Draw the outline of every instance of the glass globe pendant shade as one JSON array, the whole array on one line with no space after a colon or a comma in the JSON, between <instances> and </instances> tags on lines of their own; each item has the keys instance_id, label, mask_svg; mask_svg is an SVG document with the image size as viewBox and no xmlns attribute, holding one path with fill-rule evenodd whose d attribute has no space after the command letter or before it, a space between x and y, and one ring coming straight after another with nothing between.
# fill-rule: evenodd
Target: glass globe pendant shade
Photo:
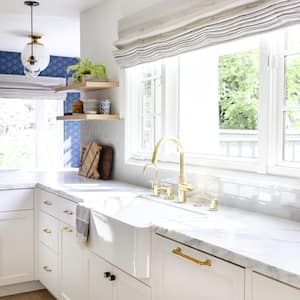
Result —
<instances>
[{"instance_id":1,"label":"glass globe pendant shade","mask_svg":"<svg viewBox=\"0 0 300 300\"><path fill-rule=\"evenodd\" d=\"M21 55L21 57L22 63L24 67L24 71L25 75L33 77L35 77L39 75L41 71L43 71L48 66L50 59L50 57L48 53L43 44L38 42L37 39L41 37L32 37L32 41L26 45Z\"/></svg>"}]
</instances>

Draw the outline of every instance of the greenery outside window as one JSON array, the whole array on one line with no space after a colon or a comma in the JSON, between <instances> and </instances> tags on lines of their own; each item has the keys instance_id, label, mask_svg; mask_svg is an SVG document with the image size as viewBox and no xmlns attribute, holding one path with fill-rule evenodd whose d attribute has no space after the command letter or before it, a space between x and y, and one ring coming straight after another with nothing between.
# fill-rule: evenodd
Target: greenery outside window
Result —
<instances>
[{"instance_id":1,"label":"greenery outside window","mask_svg":"<svg viewBox=\"0 0 300 300\"><path fill-rule=\"evenodd\" d=\"M62 113L63 109L63 102L58 100L41 100L19 99L10 99L2 98L0 101L1 110L0 111L0 169L53 169L63 167L63 128L61 122L56 122L56 115Z\"/></svg>"}]
</instances>

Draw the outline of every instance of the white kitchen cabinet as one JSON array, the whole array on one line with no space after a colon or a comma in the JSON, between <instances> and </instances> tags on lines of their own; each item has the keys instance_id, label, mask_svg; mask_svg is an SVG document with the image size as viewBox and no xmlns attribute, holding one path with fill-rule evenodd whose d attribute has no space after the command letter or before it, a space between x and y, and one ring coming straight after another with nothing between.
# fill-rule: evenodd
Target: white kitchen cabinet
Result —
<instances>
[{"instance_id":1,"label":"white kitchen cabinet","mask_svg":"<svg viewBox=\"0 0 300 300\"><path fill-rule=\"evenodd\" d=\"M151 288L147 286L141 282L130 276L118 269L114 268L113 271L113 275L115 276L115 280L113 284L113 300L151 300Z\"/></svg>"},{"instance_id":2,"label":"white kitchen cabinet","mask_svg":"<svg viewBox=\"0 0 300 300\"><path fill-rule=\"evenodd\" d=\"M256 273L252 273L252 300L300 300L300 289L295 288L277 281Z\"/></svg>"},{"instance_id":3,"label":"white kitchen cabinet","mask_svg":"<svg viewBox=\"0 0 300 300\"><path fill-rule=\"evenodd\" d=\"M240 267L181 244L156 235L153 241L153 267L152 271L153 277L153 292L155 300L193 300L198 299L209 300L244 300L244 287L245 273L244 268Z\"/></svg>"},{"instance_id":4,"label":"white kitchen cabinet","mask_svg":"<svg viewBox=\"0 0 300 300\"><path fill-rule=\"evenodd\" d=\"M89 252L87 257L88 291L88 300L151 300L151 288L115 267L110 264L102 259L91 252Z\"/></svg>"},{"instance_id":5,"label":"white kitchen cabinet","mask_svg":"<svg viewBox=\"0 0 300 300\"><path fill-rule=\"evenodd\" d=\"M60 264L61 262L61 299L66 300L80 300L85 299L84 264L84 250L77 242L74 228L66 224L62 224L60 229L61 243Z\"/></svg>"},{"instance_id":6,"label":"white kitchen cabinet","mask_svg":"<svg viewBox=\"0 0 300 300\"><path fill-rule=\"evenodd\" d=\"M40 243L39 246L39 279L48 290L57 298L59 297L59 261L58 254L56 253L51 249L46 246L42 243Z\"/></svg>"},{"instance_id":7,"label":"white kitchen cabinet","mask_svg":"<svg viewBox=\"0 0 300 300\"><path fill-rule=\"evenodd\" d=\"M113 274L113 269L111 265L94 254L88 251L87 258L87 265L86 263L87 270L87 274L88 290L87 288L88 296L88 300L113 300L113 294L112 285L113 281L109 281L109 276ZM105 273L107 275L105 278Z\"/></svg>"},{"instance_id":8,"label":"white kitchen cabinet","mask_svg":"<svg viewBox=\"0 0 300 300\"><path fill-rule=\"evenodd\" d=\"M75 229L75 217L76 203L58 196L51 193L39 190L39 202L40 206L39 217L39 240L40 244L39 263L39 268L40 279L45 286L53 295L62 300L79 300L86 299L85 278L84 270L85 256L84 257L85 250L77 243Z\"/></svg>"},{"instance_id":9,"label":"white kitchen cabinet","mask_svg":"<svg viewBox=\"0 0 300 300\"><path fill-rule=\"evenodd\" d=\"M34 280L34 229L33 206L33 189L16 189L14 190L4 190L0 191L0 286L9 285Z\"/></svg>"}]
</instances>

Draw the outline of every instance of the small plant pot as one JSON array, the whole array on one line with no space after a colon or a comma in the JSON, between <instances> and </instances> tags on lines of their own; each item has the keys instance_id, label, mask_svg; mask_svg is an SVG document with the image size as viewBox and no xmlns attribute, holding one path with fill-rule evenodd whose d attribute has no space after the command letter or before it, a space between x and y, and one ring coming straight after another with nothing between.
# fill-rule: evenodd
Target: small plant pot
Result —
<instances>
[{"instance_id":1,"label":"small plant pot","mask_svg":"<svg viewBox=\"0 0 300 300\"><path fill-rule=\"evenodd\" d=\"M87 82L85 81L91 80L91 74L83 74L81 78L82 83L83 82Z\"/></svg>"}]
</instances>

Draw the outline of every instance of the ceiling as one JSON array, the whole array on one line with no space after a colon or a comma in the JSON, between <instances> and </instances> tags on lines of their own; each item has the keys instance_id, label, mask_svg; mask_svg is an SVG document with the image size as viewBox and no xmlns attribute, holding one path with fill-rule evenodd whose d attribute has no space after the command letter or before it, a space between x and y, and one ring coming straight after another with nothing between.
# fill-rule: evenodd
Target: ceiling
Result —
<instances>
[{"instance_id":1,"label":"ceiling","mask_svg":"<svg viewBox=\"0 0 300 300\"><path fill-rule=\"evenodd\" d=\"M40 6L34 8L34 33L43 35L42 41L49 50L50 54L65 56L80 56L80 13L95 6L99 3L106 0L35 0L40 2ZM1 41L0 50L13 51L21 52L28 41L27 35L30 33L30 8L24 5L24 0L2 0L0 8L0 39Z\"/></svg>"},{"instance_id":2,"label":"ceiling","mask_svg":"<svg viewBox=\"0 0 300 300\"><path fill-rule=\"evenodd\" d=\"M79 16L81 12L93 7L99 3L105 0L37 0L41 5L34 10L34 14L40 16L67 16L72 17ZM29 13L29 8L24 5L24 0L11 0L3 2L0 8L0 14L24 14Z\"/></svg>"}]
</instances>

